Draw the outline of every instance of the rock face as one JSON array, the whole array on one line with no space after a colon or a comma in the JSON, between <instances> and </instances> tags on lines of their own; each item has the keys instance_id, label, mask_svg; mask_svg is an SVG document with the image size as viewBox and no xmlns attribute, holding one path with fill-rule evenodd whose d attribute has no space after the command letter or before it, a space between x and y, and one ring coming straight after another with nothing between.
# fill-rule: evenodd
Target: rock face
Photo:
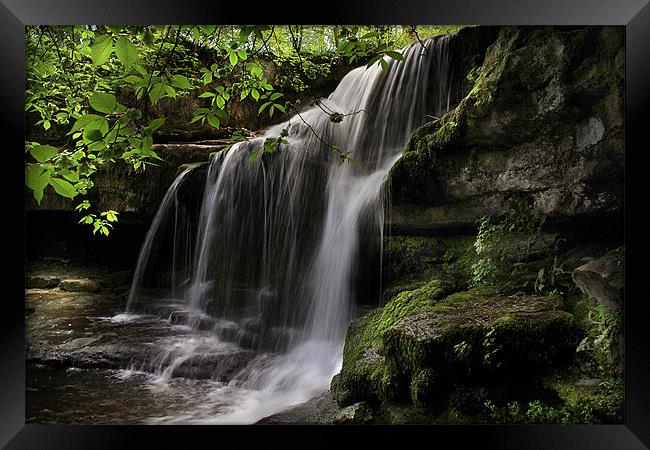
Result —
<instances>
[{"instance_id":1,"label":"rock face","mask_svg":"<svg viewBox=\"0 0 650 450\"><path fill-rule=\"evenodd\" d=\"M411 401L414 405L427 406L445 398L452 383L469 383L478 380L484 383L493 380L519 380L538 376L551 367L556 368L572 360L581 335L580 330L572 315L562 310L562 299L556 296L504 295L487 290L473 290L449 294L450 286L438 280L432 280L421 288L400 293L385 306L365 316L350 326L346 339L342 371L332 382L334 397L340 405L348 405L360 401L368 401L374 403Z\"/></svg>"},{"instance_id":2,"label":"rock face","mask_svg":"<svg viewBox=\"0 0 650 450\"><path fill-rule=\"evenodd\" d=\"M488 50L473 88L457 107L441 118L425 125L414 133L401 160L393 168L390 179L392 199L391 221L394 228L409 230L428 230L470 225L482 215L500 215L519 205L527 206L556 220L620 214L623 206L623 86L624 66L623 29L619 27L503 27L497 39Z\"/></svg>"},{"instance_id":3,"label":"rock face","mask_svg":"<svg viewBox=\"0 0 650 450\"><path fill-rule=\"evenodd\" d=\"M625 247L620 247L609 252L600 258L591 261L579 267L573 271L572 275L574 282L579 289L584 293L599 301L603 305L611 309L623 308L624 304L625 262Z\"/></svg>"}]
</instances>

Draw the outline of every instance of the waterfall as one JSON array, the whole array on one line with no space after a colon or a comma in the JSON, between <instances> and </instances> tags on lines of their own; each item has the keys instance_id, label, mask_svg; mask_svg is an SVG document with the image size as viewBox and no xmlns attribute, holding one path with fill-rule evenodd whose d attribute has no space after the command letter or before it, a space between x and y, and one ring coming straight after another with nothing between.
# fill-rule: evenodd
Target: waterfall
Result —
<instances>
[{"instance_id":1,"label":"waterfall","mask_svg":"<svg viewBox=\"0 0 650 450\"><path fill-rule=\"evenodd\" d=\"M160 237L162 230L167 224L172 206L174 209L174 241L172 244L172 250L174 253L172 260L172 272L174 274L176 258L175 254L178 247L176 240L178 233L177 231L182 228L179 224L179 213L178 190L192 168L186 168L182 173L178 175L167 191L145 237L144 243L140 251L131 287L128 296L126 312L132 312L137 309L145 296L144 290L145 284L145 272L150 266L150 260L154 254L155 249L154 244ZM172 282L172 296L175 289L174 282Z\"/></svg>"},{"instance_id":2,"label":"waterfall","mask_svg":"<svg viewBox=\"0 0 650 450\"><path fill-rule=\"evenodd\" d=\"M331 378L340 370L345 330L356 314L356 286L362 237L373 236L381 243L383 228L384 186L390 169L398 159L411 133L426 120L426 114L440 115L449 109L450 77L447 35L404 48L402 62L386 58L390 68L384 72L379 65L357 68L348 73L329 97L265 131L262 136L236 144L213 159L210 166L194 235L189 280L181 290L173 281L171 317L184 317L185 323L197 329L210 328L219 339L254 352L255 356L234 374L219 394L236 405L211 418L210 422L249 423L288 406L305 401L328 388ZM155 237L187 171L178 176L162 203L142 248L129 301L129 312L143 308L143 275ZM256 152L268 138L277 138L286 128L288 144L281 144L274 153ZM353 161L341 164L333 146L349 153ZM329 120L332 111L345 115L340 124ZM147 307L171 303L147 297ZM193 421L192 416L176 419Z\"/></svg>"}]
</instances>

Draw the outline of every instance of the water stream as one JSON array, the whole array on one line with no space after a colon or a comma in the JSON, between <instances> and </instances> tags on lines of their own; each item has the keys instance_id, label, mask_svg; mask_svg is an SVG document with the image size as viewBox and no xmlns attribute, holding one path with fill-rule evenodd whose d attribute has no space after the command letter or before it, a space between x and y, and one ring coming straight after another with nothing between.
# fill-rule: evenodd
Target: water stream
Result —
<instances>
[{"instance_id":1,"label":"water stream","mask_svg":"<svg viewBox=\"0 0 650 450\"><path fill-rule=\"evenodd\" d=\"M130 373L154 374L159 384L178 376L200 376L214 380L202 404L187 412L150 418L151 423L252 423L268 415L306 401L329 388L331 378L340 371L346 326L357 316L359 303L377 303L377 299L358 299L359 255L371 241L382 245L384 202L383 188L390 169L399 158L411 133L431 115L438 116L449 109L450 76L447 37L440 37L403 49L404 61L388 60L390 69L384 73L379 65L356 68L346 75L329 98L292 116L290 120L272 127L253 140L238 143L212 158L196 223L189 220L178 198L190 169L180 174L165 196L141 250L126 313L118 319L137 320L155 315L187 331L162 343L150 355L129 368ZM161 265L154 250L171 244L159 235L165 227L173 227L172 254L165 283L155 283L152 267ZM285 128L289 135L275 153L250 156L269 138L277 138ZM349 153L353 161L341 164L331 145ZM330 121L331 111L345 115L340 124Z\"/></svg>"}]
</instances>

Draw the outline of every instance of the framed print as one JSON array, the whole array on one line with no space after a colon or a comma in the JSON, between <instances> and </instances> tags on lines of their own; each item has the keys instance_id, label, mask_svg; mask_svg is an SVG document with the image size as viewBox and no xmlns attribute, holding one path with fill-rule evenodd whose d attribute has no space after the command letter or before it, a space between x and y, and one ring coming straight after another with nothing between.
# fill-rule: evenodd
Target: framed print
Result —
<instances>
[{"instance_id":1,"label":"framed print","mask_svg":"<svg viewBox=\"0 0 650 450\"><path fill-rule=\"evenodd\" d=\"M633 269L641 247L630 244L633 182L645 145L642 131L648 122L649 6L641 0L614 5L579 2L517 3L488 2L324 5L317 18L294 5L267 5L263 15L234 4L195 2L58 2L2 2L3 106L13 178L6 198L19 199L7 218L21 222L6 235L24 237L23 245L8 243L24 259L23 272L12 277L3 330L2 444L9 448L109 448L129 446L135 437L152 445L187 446L187 433L207 439L253 435L277 439L298 432L340 441L341 433L400 441L416 432L423 439L494 448L646 448L650 444L648 331Z\"/></svg>"}]
</instances>

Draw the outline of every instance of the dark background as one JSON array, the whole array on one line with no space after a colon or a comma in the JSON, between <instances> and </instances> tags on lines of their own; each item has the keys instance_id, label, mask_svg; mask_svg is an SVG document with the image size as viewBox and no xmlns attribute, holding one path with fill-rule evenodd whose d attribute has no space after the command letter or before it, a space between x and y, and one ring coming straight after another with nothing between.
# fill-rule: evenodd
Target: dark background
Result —
<instances>
[{"instance_id":1,"label":"dark background","mask_svg":"<svg viewBox=\"0 0 650 450\"><path fill-rule=\"evenodd\" d=\"M650 8L647 0L555 0L543 2L532 0L377 1L289 3L268 3L259 6L242 2L174 0L0 0L0 49L3 65L0 75L0 108L5 131L2 142L4 170L2 174L3 200L1 220L5 226L3 249L10 251L4 258L3 280L10 289L5 291L0 324L0 334L3 348L0 373L0 444L10 449L71 448L184 448L190 446L266 446L273 444L291 448L328 442L336 446L367 445L366 436L385 444L392 440L414 446L446 448L551 449L642 449L650 444L650 329L647 325L648 295L643 290L642 275L647 227L641 217L647 205L644 164L650 145L645 132L650 124ZM23 52L24 24L79 24L84 23L125 24L286 23L313 24L381 24L578 25L626 25L626 223L625 234L627 262L626 309L626 426L593 425L513 425L491 426L318 427L256 426L249 427L169 426L68 426L24 425L24 282L25 254L30 242L25 232L23 169L24 161L20 151L24 146L24 61ZM362 435L363 443L353 443L351 433ZM637 207L636 223L631 222L630 213ZM629 242L633 233L636 237L636 244Z\"/></svg>"}]
</instances>

